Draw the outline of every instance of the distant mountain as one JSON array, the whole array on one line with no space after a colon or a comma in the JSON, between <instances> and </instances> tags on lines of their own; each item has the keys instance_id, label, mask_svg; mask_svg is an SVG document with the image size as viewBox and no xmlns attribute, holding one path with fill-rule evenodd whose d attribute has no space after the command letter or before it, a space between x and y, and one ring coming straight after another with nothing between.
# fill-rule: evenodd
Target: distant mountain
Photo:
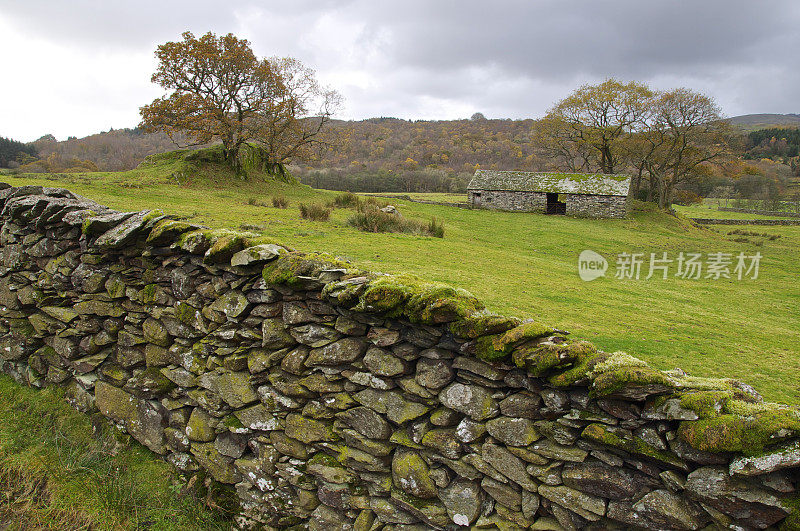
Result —
<instances>
[{"instance_id":1,"label":"distant mountain","mask_svg":"<svg viewBox=\"0 0 800 531\"><path fill-rule=\"evenodd\" d=\"M736 116L728 119L730 123L746 131L751 131L775 127L800 127L800 114L748 114L746 115Z\"/></svg>"}]
</instances>

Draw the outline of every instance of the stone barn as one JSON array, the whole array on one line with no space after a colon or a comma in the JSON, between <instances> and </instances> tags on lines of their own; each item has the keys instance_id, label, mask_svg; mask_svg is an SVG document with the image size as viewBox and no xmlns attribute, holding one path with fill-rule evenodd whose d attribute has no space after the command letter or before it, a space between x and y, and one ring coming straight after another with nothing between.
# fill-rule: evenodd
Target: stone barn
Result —
<instances>
[{"instance_id":1,"label":"stone barn","mask_svg":"<svg viewBox=\"0 0 800 531\"><path fill-rule=\"evenodd\" d=\"M477 170L468 187L469 202L472 207L512 211L533 212L548 214L562 214L586 217L609 218L623 218L627 212L627 197L630 184L630 176L624 175L534 172L483 170Z\"/></svg>"}]
</instances>

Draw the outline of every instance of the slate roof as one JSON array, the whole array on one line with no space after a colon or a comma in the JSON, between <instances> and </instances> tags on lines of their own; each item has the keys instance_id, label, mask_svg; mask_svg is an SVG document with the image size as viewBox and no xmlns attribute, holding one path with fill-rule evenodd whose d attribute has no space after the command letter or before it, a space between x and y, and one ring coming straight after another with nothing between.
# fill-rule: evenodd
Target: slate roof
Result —
<instances>
[{"instance_id":1,"label":"slate roof","mask_svg":"<svg viewBox=\"0 0 800 531\"><path fill-rule=\"evenodd\" d=\"M630 184L630 176L626 175L565 173L483 170L477 170L468 186L468 190L517 191L526 191L599 195L627 196Z\"/></svg>"}]
</instances>

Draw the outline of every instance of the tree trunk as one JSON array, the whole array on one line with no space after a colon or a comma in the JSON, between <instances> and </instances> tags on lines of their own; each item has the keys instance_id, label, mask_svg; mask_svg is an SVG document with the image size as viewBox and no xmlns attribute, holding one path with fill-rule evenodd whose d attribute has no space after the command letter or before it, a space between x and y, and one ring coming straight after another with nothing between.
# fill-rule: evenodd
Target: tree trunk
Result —
<instances>
[{"instance_id":1,"label":"tree trunk","mask_svg":"<svg viewBox=\"0 0 800 531\"><path fill-rule=\"evenodd\" d=\"M637 174L633 182L633 185L630 190L629 195L630 198L638 198L642 180L643 175L643 168L639 167L637 173Z\"/></svg>"},{"instance_id":2,"label":"tree trunk","mask_svg":"<svg viewBox=\"0 0 800 531\"><path fill-rule=\"evenodd\" d=\"M234 172L236 176L246 178L246 174L243 170L239 156L241 147L240 143L235 143L231 141L223 141L223 150L225 162Z\"/></svg>"},{"instance_id":3,"label":"tree trunk","mask_svg":"<svg viewBox=\"0 0 800 531\"><path fill-rule=\"evenodd\" d=\"M614 170L613 156L610 147L607 142L608 141L604 141L600 148L601 156L601 167L602 173L607 174L613 174Z\"/></svg>"},{"instance_id":4,"label":"tree trunk","mask_svg":"<svg viewBox=\"0 0 800 531\"><path fill-rule=\"evenodd\" d=\"M648 191L646 199L647 202L653 202L655 193L657 189L659 180L651 171L650 175Z\"/></svg>"},{"instance_id":5,"label":"tree trunk","mask_svg":"<svg viewBox=\"0 0 800 531\"><path fill-rule=\"evenodd\" d=\"M671 205L671 200L673 185L672 181L665 176L661 181L661 185L659 188L659 208L664 210L668 209Z\"/></svg>"}]
</instances>

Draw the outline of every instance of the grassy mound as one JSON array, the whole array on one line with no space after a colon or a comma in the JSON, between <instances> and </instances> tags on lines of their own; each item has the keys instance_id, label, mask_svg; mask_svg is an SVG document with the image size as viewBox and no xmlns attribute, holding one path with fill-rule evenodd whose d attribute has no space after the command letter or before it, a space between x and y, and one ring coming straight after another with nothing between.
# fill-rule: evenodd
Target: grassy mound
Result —
<instances>
[{"instance_id":1,"label":"grassy mound","mask_svg":"<svg viewBox=\"0 0 800 531\"><path fill-rule=\"evenodd\" d=\"M246 144L240 152L239 161L241 172L237 172L225 161L221 145L192 150L191 149L179 150L149 156L136 168L149 171L161 169L173 179L176 184L188 184L210 180L214 182L225 181L259 180L264 181L277 181L295 185L297 182L283 165L269 163L263 148L253 144Z\"/></svg>"}]
</instances>

